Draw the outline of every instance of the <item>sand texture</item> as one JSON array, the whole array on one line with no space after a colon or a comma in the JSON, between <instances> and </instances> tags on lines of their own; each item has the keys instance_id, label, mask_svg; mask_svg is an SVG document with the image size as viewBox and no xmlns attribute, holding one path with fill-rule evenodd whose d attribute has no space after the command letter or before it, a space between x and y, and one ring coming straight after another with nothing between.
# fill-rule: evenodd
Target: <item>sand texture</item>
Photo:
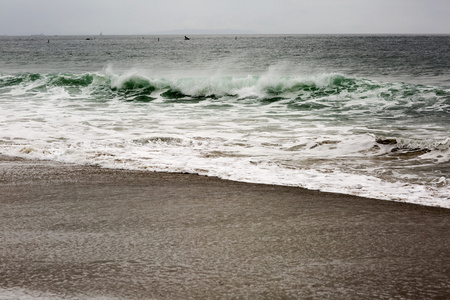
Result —
<instances>
[{"instance_id":1,"label":"sand texture","mask_svg":"<svg viewBox=\"0 0 450 300\"><path fill-rule=\"evenodd\" d=\"M102 169L94 166L81 166L42 161L31 161L8 157L0 157L0 299L6 299L7 295L27 295L32 298L75 299L448 299L450 295L450 210L313 191L298 188L233 182L189 174L174 174Z\"/></svg>"}]
</instances>

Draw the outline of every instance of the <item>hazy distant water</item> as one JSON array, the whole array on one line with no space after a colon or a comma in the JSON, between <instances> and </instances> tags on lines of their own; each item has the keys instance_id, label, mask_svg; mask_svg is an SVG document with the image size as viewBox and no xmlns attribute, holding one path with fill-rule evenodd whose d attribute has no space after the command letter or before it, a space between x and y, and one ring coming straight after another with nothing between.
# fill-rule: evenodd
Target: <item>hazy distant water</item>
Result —
<instances>
[{"instance_id":1,"label":"hazy distant water","mask_svg":"<svg viewBox=\"0 0 450 300\"><path fill-rule=\"evenodd\" d=\"M384 36L380 35L364 36L315 35L277 36L226 36L193 36L188 43L180 36L110 36L88 37L84 36L8 37L0 37L2 57L0 61L0 66L3 73L32 72L99 72L111 63L117 71L128 71L132 68L139 68L146 72L169 73L184 71L203 71L210 75L212 71L221 71L227 74L257 75L267 72L268 68L280 65L284 68L282 75L309 75L336 72L351 76L437 85L450 85L449 67L450 36ZM95 39L89 42L86 38Z\"/></svg>"},{"instance_id":2,"label":"hazy distant water","mask_svg":"<svg viewBox=\"0 0 450 300\"><path fill-rule=\"evenodd\" d=\"M87 36L27 37L0 37L0 151L4 154L133 169L198 173L236 180L290 185L395 200L450 207L449 195L450 159L450 36L279 36L192 36L188 42L181 36L98 36L86 40Z\"/></svg>"}]
</instances>

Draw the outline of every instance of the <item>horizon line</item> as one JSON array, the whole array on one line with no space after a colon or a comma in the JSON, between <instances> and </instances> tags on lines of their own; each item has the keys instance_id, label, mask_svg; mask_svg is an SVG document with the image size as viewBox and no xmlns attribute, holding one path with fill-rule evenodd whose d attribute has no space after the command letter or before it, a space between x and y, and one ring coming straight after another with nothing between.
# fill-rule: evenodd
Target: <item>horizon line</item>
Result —
<instances>
[{"instance_id":1,"label":"horizon line","mask_svg":"<svg viewBox=\"0 0 450 300\"><path fill-rule=\"evenodd\" d=\"M82 33L74 33L66 34L62 33L56 34L30 34L26 33L20 34L0 34L0 36L32 36L36 37L43 36L49 37L47 36L148 36L165 35L169 36L178 35L241 35L306 35L450 35L450 33L403 33L399 32L387 33L281 33L248 32L219 32L215 31L207 32L195 32L181 31L179 32L163 32L141 33L116 33L106 34Z\"/></svg>"}]
</instances>

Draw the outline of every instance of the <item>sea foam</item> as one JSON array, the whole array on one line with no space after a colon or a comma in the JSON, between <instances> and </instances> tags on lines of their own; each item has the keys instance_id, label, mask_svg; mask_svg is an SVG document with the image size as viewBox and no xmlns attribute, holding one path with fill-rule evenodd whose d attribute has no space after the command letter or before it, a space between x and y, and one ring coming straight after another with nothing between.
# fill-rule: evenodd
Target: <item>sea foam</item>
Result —
<instances>
[{"instance_id":1,"label":"sea foam","mask_svg":"<svg viewBox=\"0 0 450 300\"><path fill-rule=\"evenodd\" d=\"M187 77L183 74L159 76L152 72L136 69L118 73L109 68L101 72L74 74L21 74L0 76L0 87L2 134L0 141L1 153L29 158L46 159L82 164L95 164L103 167L172 172L188 172L241 181L298 186L313 189L436 206L449 207L448 165L450 160L448 129L442 119L448 112L450 90L442 87L426 86L402 83L389 83L330 73L311 75L284 75L276 68L260 75L224 76L198 74Z\"/></svg>"}]
</instances>

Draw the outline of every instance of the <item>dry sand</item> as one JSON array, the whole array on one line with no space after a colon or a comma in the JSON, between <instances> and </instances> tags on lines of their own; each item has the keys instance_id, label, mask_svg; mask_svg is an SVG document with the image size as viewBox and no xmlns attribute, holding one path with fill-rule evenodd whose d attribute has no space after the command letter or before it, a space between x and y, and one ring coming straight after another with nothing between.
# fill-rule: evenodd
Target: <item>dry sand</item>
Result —
<instances>
[{"instance_id":1,"label":"dry sand","mask_svg":"<svg viewBox=\"0 0 450 300\"><path fill-rule=\"evenodd\" d=\"M105 169L40 161L32 161L0 156L0 299L11 297L65 299L348 299L450 299L450 210L306 190L299 188L241 183L187 174L156 173Z\"/></svg>"}]
</instances>

